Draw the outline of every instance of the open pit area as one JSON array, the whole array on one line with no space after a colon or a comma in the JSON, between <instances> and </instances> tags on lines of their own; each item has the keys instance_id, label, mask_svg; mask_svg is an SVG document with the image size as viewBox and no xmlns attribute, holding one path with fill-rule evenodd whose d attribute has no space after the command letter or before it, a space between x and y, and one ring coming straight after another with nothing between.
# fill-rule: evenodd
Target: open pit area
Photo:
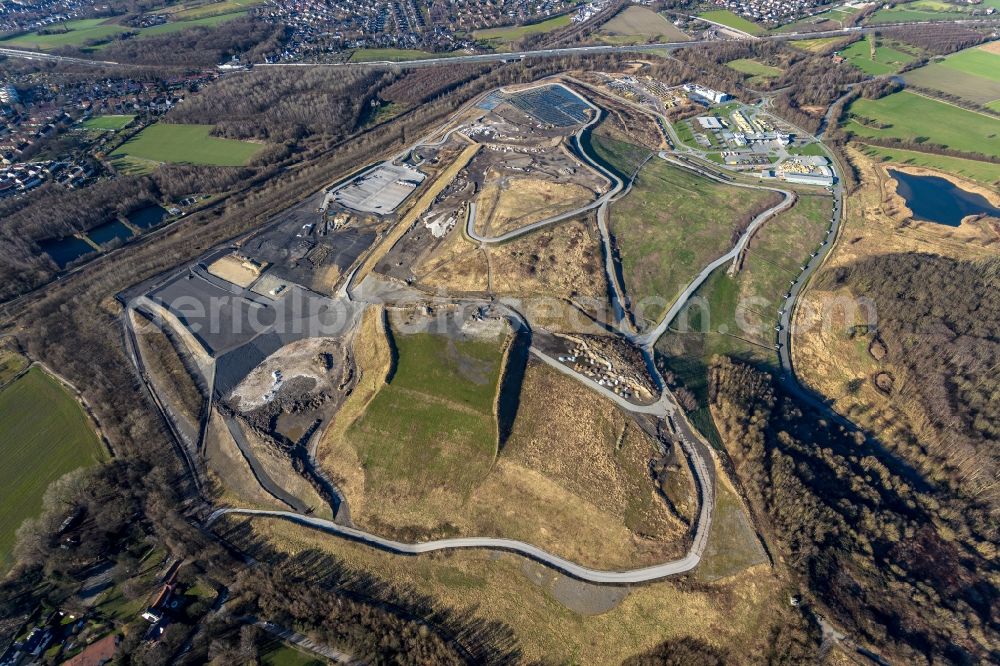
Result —
<instances>
[{"instance_id":1,"label":"open pit area","mask_svg":"<svg viewBox=\"0 0 1000 666\"><path fill-rule=\"evenodd\" d=\"M142 314L166 333L141 338L137 354L156 375L151 387L184 410L173 409L215 502L220 506L271 509L328 518L370 533L409 542L460 535L516 538L586 566L609 569L643 567L681 557L689 546L698 497L690 468L679 446L655 416L631 413L586 384L600 385L627 406L654 404L656 388L637 350L609 335L610 293L599 207L619 184L581 137L599 114L574 83L550 83L488 93L405 151L364 166L279 214L260 230L137 289L133 322ZM575 354L581 361L565 373L540 361L529 348L551 355ZM604 365L588 374L583 359Z\"/></svg>"}]
</instances>

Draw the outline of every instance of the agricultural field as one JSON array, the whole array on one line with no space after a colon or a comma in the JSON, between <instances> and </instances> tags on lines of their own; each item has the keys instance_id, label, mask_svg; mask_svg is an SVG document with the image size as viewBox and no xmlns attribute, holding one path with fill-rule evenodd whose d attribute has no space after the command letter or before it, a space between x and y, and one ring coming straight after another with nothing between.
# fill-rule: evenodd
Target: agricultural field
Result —
<instances>
[{"instance_id":1,"label":"agricultural field","mask_svg":"<svg viewBox=\"0 0 1000 666\"><path fill-rule=\"evenodd\" d=\"M164 24L142 28L135 28L115 23L115 19L121 17L71 20L59 25L66 31L49 34L40 34L33 32L0 38L0 44L7 46L24 48L43 51L64 47L75 47L87 50L98 50L107 46L118 36L127 33L138 33L139 37L167 34L194 27L212 27L236 18L246 13L246 9L220 14L204 15L176 20ZM50 26L49 30L54 30L57 26Z\"/></svg>"},{"instance_id":2,"label":"agricultural field","mask_svg":"<svg viewBox=\"0 0 1000 666\"><path fill-rule=\"evenodd\" d=\"M881 137L914 140L943 145L956 150L1000 157L1000 131L997 119L989 116L925 97L908 91L901 91L876 100L859 99L852 103L848 110L849 118L844 129L859 137Z\"/></svg>"},{"instance_id":3,"label":"agricultural field","mask_svg":"<svg viewBox=\"0 0 1000 666\"><path fill-rule=\"evenodd\" d=\"M662 15L646 7L632 5L628 7L603 25L599 31L600 40L615 44L627 44L653 42L669 42L686 41L690 38Z\"/></svg>"},{"instance_id":4,"label":"agricultural field","mask_svg":"<svg viewBox=\"0 0 1000 666\"><path fill-rule=\"evenodd\" d=\"M90 118L82 122L81 126L87 129L100 130L118 130L122 129L135 119L135 115L103 115Z\"/></svg>"},{"instance_id":5,"label":"agricultural field","mask_svg":"<svg viewBox=\"0 0 1000 666\"><path fill-rule=\"evenodd\" d=\"M193 3L185 3L158 10L154 13L169 15L172 20L183 21L238 12L263 3L265 0L220 0L222 1L203 4Z\"/></svg>"},{"instance_id":6,"label":"agricultural field","mask_svg":"<svg viewBox=\"0 0 1000 666\"><path fill-rule=\"evenodd\" d=\"M754 35L760 35L766 32L765 28L755 23L728 10L712 10L698 14L698 17Z\"/></svg>"},{"instance_id":7,"label":"agricultural field","mask_svg":"<svg viewBox=\"0 0 1000 666\"><path fill-rule=\"evenodd\" d=\"M25 519L36 515L42 510L42 497L49 484L67 473L103 460L106 455L82 408L58 381L36 366L0 391L0 443L4 456L4 464L0 473L0 543L0 569L8 566L16 530Z\"/></svg>"},{"instance_id":8,"label":"agricultural field","mask_svg":"<svg viewBox=\"0 0 1000 666\"><path fill-rule=\"evenodd\" d=\"M917 59L918 54L912 53L913 47L904 46L897 43L886 44L869 35L869 38L860 40L840 51L840 55L845 58L854 66L872 76L878 76L897 72L904 66Z\"/></svg>"},{"instance_id":9,"label":"agricultural field","mask_svg":"<svg viewBox=\"0 0 1000 666\"><path fill-rule=\"evenodd\" d=\"M875 146L863 145L863 152L877 162L883 162L914 166L937 170L967 179L987 186L1000 187L1000 174L995 163L959 158L907 150L886 148Z\"/></svg>"},{"instance_id":10,"label":"agricultural field","mask_svg":"<svg viewBox=\"0 0 1000 666\"><path fill-rule=\"evenodd\" d=\"M519 26L493 28L474 31L473 36L476 40L482 40L494 47L503 48L528 36L549 32L567 26L571 23L571 17L568 13L535 23Z\"/></svg>"},{"instance_id":11,"label":"agricultural field","mask_svg":"<svg viewBox=\"0 0 1000 666\"><path fill-rule=\"evenodd\" d=\"M798 274L800 266L819 245L829 226L832 202L829 197L818 195L801 195L794 206L766 223L752 239L741 271L734 276L727 275L727 265L715 271L699 289L668 331L656 344L656 348L680 382L695 394L702 406L688 416L708 438L719 443L707 409L707 369L711 358L717 354L727 354L769 366L777 363L777 357L773 349L777 311L791 278Z\"/></svg>"},{"instance_id":12,"label":"agricultural field","mask_svg":"<svg viewBox=\"0 0 1000 666\"><path fill-rule=\"evenodd\" d=\"M210 136L212 125L188 125L157 123L144 129L109 155L112 160L123 157L162 163L190 164L219 166L239 166L247 163L263 146L258 144Z\"/></svg>"},{"instance_id":13,"label":"agricultural field","mask_svg":"<svg viewBox=\"0 0 1000 666\"><path fill-rule=\"evenodd\" d=\"M817 13L778 27L772 31L782 33L793 32L814 32L822 30L830 30L843 28L847 20L859 10L845 6L841 6Z\"/></svg>"},{"instance_id":14,"label":"agricultural field","mask_svg":"<svg viewBox=\"0 0 1000 666\"><path fill-rule=\"evenodd\" d=\"M37 50L48 50L68 46L79 47L87 44L106 41L129 30L130 29L113 23L111 19L95 18L68 21L58 26L50 26L50 30L65 29L65 32L54 32L50 34L40 34L33 32L0 38L0 44L7 46L25 48Z\"/></svg>"},{"instance_id":15,"label":"agricultural field","mask_svg":"<svg viewBox=\"0 0 1000 666\"><path fill-rule=\"evenodd\" d=\"M959 8L961 6L948 3L918 0L917 2L882 8L868 18L866 22L870 24L889 23L961 20L970 18L970 13ZM985 1L981 6L989 6Z\"/></svg>"},{"instance_id":16,"label":"agricultural field","mask_svg":"<svg viewBox=\"0 0 1000 666\"><path fill-rule=\"evenodd\" d=\"M641 170L631 192L611 207L611 231L616 237L621 253L625 287L638 311L638 320L658 321L673 301L706 263L728 251L732 246L734 232L743 219L778 195L765 191L741 189L709 180L654 158Z\"/></svg>"},{"instance_id":17,"label":"agricultural field","mask_svg":"<svg viewBox=\"0 0 1000 666\"><path fill-rule=\"evenodd\" d=\"M943 92L991 108L1000 108L1000 51L993 43L961 51L904 74L906 83Z\"/></svg>"}]
</instances>

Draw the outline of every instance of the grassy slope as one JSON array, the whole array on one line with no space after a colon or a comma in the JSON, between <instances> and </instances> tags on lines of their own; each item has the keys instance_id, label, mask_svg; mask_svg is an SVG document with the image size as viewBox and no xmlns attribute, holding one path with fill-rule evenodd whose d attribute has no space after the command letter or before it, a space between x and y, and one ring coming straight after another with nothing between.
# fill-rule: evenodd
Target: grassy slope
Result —
<instances>
[{"instance_id":1,"label":"grassy slope","mask_svg":"<svg viewBox=\"0 0 1000 666\"><path fill-rule=\"evenodd\" d=\"M656 344L656 350L666 356L668 366L703 404L707 404L707 369L710 359L717 354L731 354L751 361L773 365L776 361L773 326L777 323L777 309L792 277L798 274L798 268L817 247L828 227L832 204L828 196L800 196L794 207L771 220L753 237L742 271L734 277L727 276L725 267L719 269L702 285L671 328L687 332L668 331ZM707 409L703 407L692 414L692 419L707 436L714 438L714 429L709 420Z\"/></svg>"},{"instance_id":2,"label":"grassy slope","mask_svg":"<svg viewBox=\"0 0 1000 666\"><path fill-rule=\"evenodd\" d=\"M516 556L470 551L456 552L443 557L423 556L410 558L388 554L282 522L263 519L250 527L269 537L280 551L294 553L317 547L342 559L353 568L369 571L399 587L432 597L444 606L457 609L482 623L500 621L513 630L527 663L590 664L617 664L670 638L693 636L737 654L764 654L769 646L770 629L781 609L787 605L787 590L769 570L761 567L707 587L667 581L632 587L624 601L605 613L579 613L563 605L557 598L600 599L605 588L573 584Z\"/></svg>"},{"instance_id":3,"label":"grassy slope","mask_svg":"<svg viewBox=\"0 0 1000 666\"><path fill-rule=\"evenodd\" d=\"M247 163L262 147L258 144L219 138L210 136L212 125L186 125L158 123L146 128L111 154L112 158L127 156L162 162L195 164L221 166L237 166Z\"/></svg>"},{"instance_id":4,"label":"grassy slope","mask_svg":"<svg viewBox=\"0 0 1000 666\"><path fill-rule=\"evenodd\" d=\"M612 206L611 225L621 250L625 284L638 315L650 321L658 320L676 297L705 264L731 249L735 219L771 195L763 191L739 189L703 178L654 158L642 169L630 194Z\"/></svg>"},{"instance_id":5,"label":"grassy slope","mask_svg":"<svg viewBox=\"0 0 1000 666\"><path fill-rule=\"evenodd\" d=\"M863 146L864 152L878 161L885 161L907 165L918 166L935 169L962 177L987 185L997 186L1000 181L1000 172L996 164L914 151L893 149L874 146Z\"/></svg>"},{"instance_id":6,"label":"grassy slope","mask_svg":"<svg viewBox=\"0 0 1000 666\"><path fill-rule=\"evenodd\" d=\"M283 642L273 639L268 641L260 648L260 663L266 666L321 666L326 662L314 657L299 649Z\"/></svg>"},{"instance_id":7,"label":"grassy slope","mask_svg":"<svg viewBox=\"0 0 1000 666\"><path fill-rule=\"evenodd\" d=\"M854 120L848 120L847 128L851 133L864 137L892 137L906 139L925 136L929 142L944 145L957 150L982 153L995 156L1000 155L1000 120L969 111L906 91L902 91L877 100L859 99L849 107L850 112L891 126L881 129L867 127Z\"/></svg>"},{"instance_id":8,"label":"grassy slope","mask_svg":"<svg viewBox=\"0 0 1000 666\"><path fill-rule=\"evenodd\" d=\"M74 469L92 464L104 457L104 451L81 408L56 380L34 367L28 373L0 392L0 445L3 449L4 461L0 476L0 565L10 556L16 530L23 520L39 513L42 507L42 496L50 483Z\"/></svg>"},{"instance_id":9,"label":"grassy slope","mask_svg":"<svg viewBox=\"0 0 1000 666\"><path fill-rule=\"evenodd\" d=\"M742 58L725 63L727 66L739 72L755 76L766 77L774 77L782 74L782 69L771 66L749 58Z\"/></svg>"},{"instance_id":10,"label":"grassy slope","mask_svg":"<svg viewBox=\"0 0 1000 666\"><path fill-rule=\"evenodd\" d=\"M466 493L487 473L493 462L496 444L496 429L493 408L501 362L498 345L476 340L452 341L441 335L419 333L396 336L398 366L391 380L374 398L364 416L349 429L348 436L355 442L370 485L423 494L442 484ZM462 370L462 364L468 364L480 377L471 380Z\"/></svg>"}]
</instances>

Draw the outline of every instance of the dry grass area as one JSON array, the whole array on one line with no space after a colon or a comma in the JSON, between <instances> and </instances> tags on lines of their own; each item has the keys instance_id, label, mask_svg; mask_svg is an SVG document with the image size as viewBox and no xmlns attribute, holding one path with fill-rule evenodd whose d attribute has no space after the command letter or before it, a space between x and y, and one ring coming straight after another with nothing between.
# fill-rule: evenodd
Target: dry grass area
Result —
<instances>
[{"instance_id":1,"label":"dry grass area","mask_svg":"<svg viewBox=\"0 0 1000 666\"><path fill-rule=\"evenodd\" d=\"M216 494L215 501L220 504L248 508L259 508L285 510L287 506L273 497L262 488L256 480L249 465L238 448L229 431L217 411L213 409L206 433L204 451L209 478Z\"/></svg>"},{"instance_id":2,"label":"dry grass area","mask_svg":"<svg viewBox=\"0 0 1000 666\"><path fill-rule=\"evenodd\" d=\"M900 433L900 428L923 422L925 416L904 413L905 407L879 391L869 379L878 369L878 364L869 352L870 336L850 336L849 328L864 323L864 311L849 312L842 308L832 308L830 303L854 301L848 289L826 292L811 288L805 292L796 315L796 331L792 348L798 375L807 385L833 401L833 407L842 414L848 414L862 426L891 441ZM908 220L908 212L884 168L870 161L864 154L852 150L850 156L862 175L862 188L848 199L846 220L841 237L824 267L825 271L879 254L923 252L967 260L997 255L1000 250L997 234L986 221L966 222L956 228L925 222Z\"/></svg>"},{"instance_id":3,"label":"dry grass area","mask_svg":"<svg viewBox=\"0 0 1000 666\"><path fill-rule=\"evenodd\" d=\"M133 311L129 313L133 320L136 331L136 339L143 362L152 380L157 386L157 391L193 428L197 427L204 399L198 384L185 365L178 350L168 336L152 322L140 313Z\"/></svg>"},{"instance_id":4,"label":"dry grass area","mask_svg":"<svg viewBox=\"0 0 1000 666\"><path fill-rule=\"evenodd\" d=\"M484 186L478 199L476 226L479 233L489 236L497 236L547 218L578 208L591 202L596 197L592 191L580 184L555 182L541 178L521 177L502 178L487 174L488 184Z\"/></svg>"},{"instance_id":5,"label":"dry grass area","mask_svg":"<svg viewBox=\"0 0 1000 666\"><path fill-rule=\"evenodd\" d=\"M395 556L275 519L253 521L252 528L281 552L295 554L314 549L333 554L351 567L370 572L399 590L427 595L463 615L507 624L519 639L523 663L614 664L648 650L667 639L695 636L739 658L732 663L754 663L749 656L767 654L772 628L782 623L789 592L766 567L756 567L734 578L707 585L666 581L632 588L617 605L603 613L587 614L576 612L559 602L546 586L535 584L537 566L515 555L475 551L456 552L409 557Z\"/></svg>"},{"instance_id":6,"label":"dry grass area","mask_svg":"<svg viewBox=\"0 0 1000 666\"><path fill-rule=\"evenodd\" d=\"M607 308L607 282L603 267L599 233L592 215L559 223L506 243L481 248L467 240L459 230L452 231L440 249L413 270L418 277L417 286L432 292L444 289L449 292L482 293L492 290L495 294L526 299L523 310L530 321L557 331L575 331L587 323L587 318L566 304L571 301L595 318L602 319ZM546 299L559 299L560 307L548 308L553 303Z\"/></svg>"},{"instance_id":7,"label":"dry grass area","mask_svg":"<svg viewBox=\"0 0 1000 666\"><path fill-rule=\"evenodd\" d=\"M243 288L248 288L260 275L260 267L234 254L229 254L218 259L207 267L208 272L213 275Z\"/></svg>"},{"instance_id":8,"label":"dry grass area","mask_svg":"<svg viewBox=\"0 0 1000 666\"><path fill-rule=\"evenodd\" d=\"M372 384L359 389L351 399L320 446L321 464L344 490L356 525L380 533L421 540L448 535L490 535L524 540L578 562L597 567L638 566L663 561L683 553L685 529L656 494L647 466L657 453L656 444L633 424L626 426L626 420L614 405L543 365L530 366L525 377L520 407L511 435L494 464L474 487L459 489L443 484L416 495L369 481L363 459L350 436L348 420L361 414L360 404L372 392Z\"/></svg>"}]
</instances>

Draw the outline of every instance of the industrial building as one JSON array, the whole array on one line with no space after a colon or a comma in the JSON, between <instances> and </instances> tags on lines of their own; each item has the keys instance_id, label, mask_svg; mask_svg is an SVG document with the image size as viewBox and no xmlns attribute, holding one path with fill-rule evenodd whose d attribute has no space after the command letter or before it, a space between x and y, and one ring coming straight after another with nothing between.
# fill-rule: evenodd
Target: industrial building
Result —
<instances>
[{"instance_id":1,"label":"industrial building","mask_svg":"<svg viewBox=\"0 0 1000 666\"><path fill-rule=\"evenodd\" d=\"M355 211L373 213L380 215L392 213L421 183L425 177L423 173L413 168L387 162L355 179L335 192L332 196L336 202Z\"/></svg>"},{"instance_id":2,"label":"industrial building","mask_svg":"<svg viewBox=\"0 0 1000 666\"><path fill-rule=\"evenodd\" d=\"M728 101L732 98L729 94L712 89L696 84L689 83L682 86L687 93L689 98L707 105L721 103Z\"/></svg>"}]
</instances>

